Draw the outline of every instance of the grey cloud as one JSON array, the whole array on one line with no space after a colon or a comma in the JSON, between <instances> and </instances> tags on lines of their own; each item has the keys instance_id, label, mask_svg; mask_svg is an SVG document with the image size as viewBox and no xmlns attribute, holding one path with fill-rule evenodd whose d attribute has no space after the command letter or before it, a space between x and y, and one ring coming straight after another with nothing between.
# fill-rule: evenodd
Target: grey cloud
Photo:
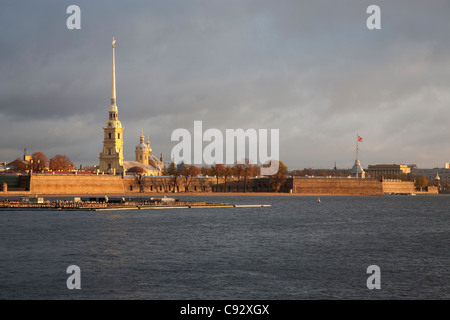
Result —
<instances>
[{"instance_id":1,"label":"grey cloud","mask_svg":"<svg viewBox=\"0 0 450 320\"><path fill-rule=\"evenodd\" d=\"M335 160L342 167L351 166L354 158L354 139L357 132L368 137L361 152L363 163L406 161L429 167L447 161L449 145L431 143L446 133L448 97L446 93L450 77L450 47L447 42L450 26L447 15L450 5L447 1L377 1L382 9L382 31L368 31L365 27L367 1L305 1L283 0L189 1L130 1L122 3L77 1L82 10L82 30L70 31L65 28L67 2L6 1L0 16L1 20L0 41L6 45L0 52L0 134L15 137L0 140L1 161L8 161L13 155L14 145L21 151L24 145L48 153L66 153L81 163L96 163L101 146L102 131L109 104L111 65L111 37L116 36L117 84L119 116L125 128L125 157L131 160L141 127L149 136L155 153L169 154L173 144L170 140L171 131L178 127L192 128L194 120L203 120L205 128L281 128L281 158L292 168L332 166ZM429 159L426 152L434 153L435 158ZM69 121L64 131L60 125ZM32 132L40 132L39 139Z\"/></svg>"}]
</instances>

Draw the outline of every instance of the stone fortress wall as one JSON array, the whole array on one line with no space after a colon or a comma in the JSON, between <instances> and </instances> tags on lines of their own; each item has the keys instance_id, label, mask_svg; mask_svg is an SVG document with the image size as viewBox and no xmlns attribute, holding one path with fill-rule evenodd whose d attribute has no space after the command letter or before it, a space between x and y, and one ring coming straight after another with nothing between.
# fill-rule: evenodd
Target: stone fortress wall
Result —
<instances>
[{"instance_id":1,"label":"stone fortress wall","mask_svg":"<svg viewBox=\"0 0 450 320\"><path fill-rule=\"evenodd\" d=\"M131 176L97 175L32 175L29 179L29 187L25 189L8 188L4 183L0 183L0 195L12 195L16 193L28 193L32 195L37 194L43 195L48 194L58 195L71 194L138 194L142 191L146 193L156 193L185 192L186 183L183 177L178 178L176 187L171 177L145 177L140 186L135 177ZM386 193L414 193L414 186L412 182L394 181L381 181L372 179L305 177L288 178L280 193L289 193L303 195L382 195ZM251 179L247 185L242 180L232 179L225 181L222 177L217 181L215 177L189 178L188 191L194 193L226 192L256 192L273 192L269 184L269 178Z\"/></svg>"}]
</instances>

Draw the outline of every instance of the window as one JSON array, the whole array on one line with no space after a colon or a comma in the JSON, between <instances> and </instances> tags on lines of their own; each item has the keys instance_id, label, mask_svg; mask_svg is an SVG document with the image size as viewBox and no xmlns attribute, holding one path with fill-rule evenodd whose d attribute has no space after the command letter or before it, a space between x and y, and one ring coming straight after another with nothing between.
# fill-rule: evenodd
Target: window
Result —
<instances>
[{"instance_id":1,"label":"window","mask_svg":"<svg viewBox=\"0 0 450 320\"><path fill-rule=\"evenodd\" d=\"M118 139L120 139L120 133L118 133Z\"/></svg>"},{"instance_id":2,"label":"window","mask_svg":"<svg viewBox=\"0 0 450 320\"><path fill-rule=\"evenodd\" d=\"M108 133L108 138L111 139L112 138L111 133Z\"/></svg>"},{"instance_id":3,"label":"window","mask_svg":"<svg viewBox=\"0 0 450 320\"><path fill-rule=\"evenodd\" d=\"M142 160L142 155L140 155L140 160Z\"/></svg>"},{"instance_id":4,"label":"window","mask_svg":"<svg viewBox=\"0 0 450 320\"><path fill-rule=\"evenodd\" d=\"M109 148L108 151L108 155L111 155L111 148Z\"/></svg>"},{"instance_id":5,"label":"window","mask_svg":"<svg viewBox=\"0 0 450 320\"><path fill-rule=\"evenodd\" d=\"M108 163L108 169L111 169L111 165L112 164Z\"/></svg>"}]
</instances>

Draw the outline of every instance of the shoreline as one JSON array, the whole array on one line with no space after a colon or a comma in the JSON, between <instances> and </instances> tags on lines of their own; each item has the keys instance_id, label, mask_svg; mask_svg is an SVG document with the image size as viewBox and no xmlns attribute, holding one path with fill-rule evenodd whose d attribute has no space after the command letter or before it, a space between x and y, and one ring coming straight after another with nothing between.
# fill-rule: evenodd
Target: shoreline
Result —
<instances>
[{"instance_id":1,"label":"shoreline","mask_svg":"<svg viewBox=\"0 0 450 320\"><path fill-rule=\"evenodd\" d=\"M245 197L252 196L252 197L265 196L283 197L290 196L296 197L301 196L388 196L390 195L358 194L325 193L285 193L263 192L213 192L201 193L193 192L183 193L185 192L177 193L163 193L165 192L157 193L93 193L81 194L75 193L71 194L53 193L44 194L40 193L22 192L0 192L0 197L4 198L13 197L56 197L60 198L67 197L102 197L106 196L111 197L138 197L142 196L147 197L181 197L198 196L203 197L226 196L230 197L235 196ZM431 193L423 193L417 192L416 195L435 195Z\"/></svg>"}]
</instances>

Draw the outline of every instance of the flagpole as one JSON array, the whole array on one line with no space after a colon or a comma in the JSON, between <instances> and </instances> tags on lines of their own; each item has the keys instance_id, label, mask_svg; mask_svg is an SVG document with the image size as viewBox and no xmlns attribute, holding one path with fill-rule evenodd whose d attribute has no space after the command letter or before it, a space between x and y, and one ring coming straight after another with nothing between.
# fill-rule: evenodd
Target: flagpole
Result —
<instances>
[{"instance_id":1,"label":"flagpole","mask_svg":"<svg viewBox=\"0 0 450 320\"><path fill-rule=\"evenodd\" d=\"M356 161L358 161L358 151L359 147L358 143L359 141L358 136L359 136L357 133L357 139L356 154Z\"/></svg>"}]
</instances>

